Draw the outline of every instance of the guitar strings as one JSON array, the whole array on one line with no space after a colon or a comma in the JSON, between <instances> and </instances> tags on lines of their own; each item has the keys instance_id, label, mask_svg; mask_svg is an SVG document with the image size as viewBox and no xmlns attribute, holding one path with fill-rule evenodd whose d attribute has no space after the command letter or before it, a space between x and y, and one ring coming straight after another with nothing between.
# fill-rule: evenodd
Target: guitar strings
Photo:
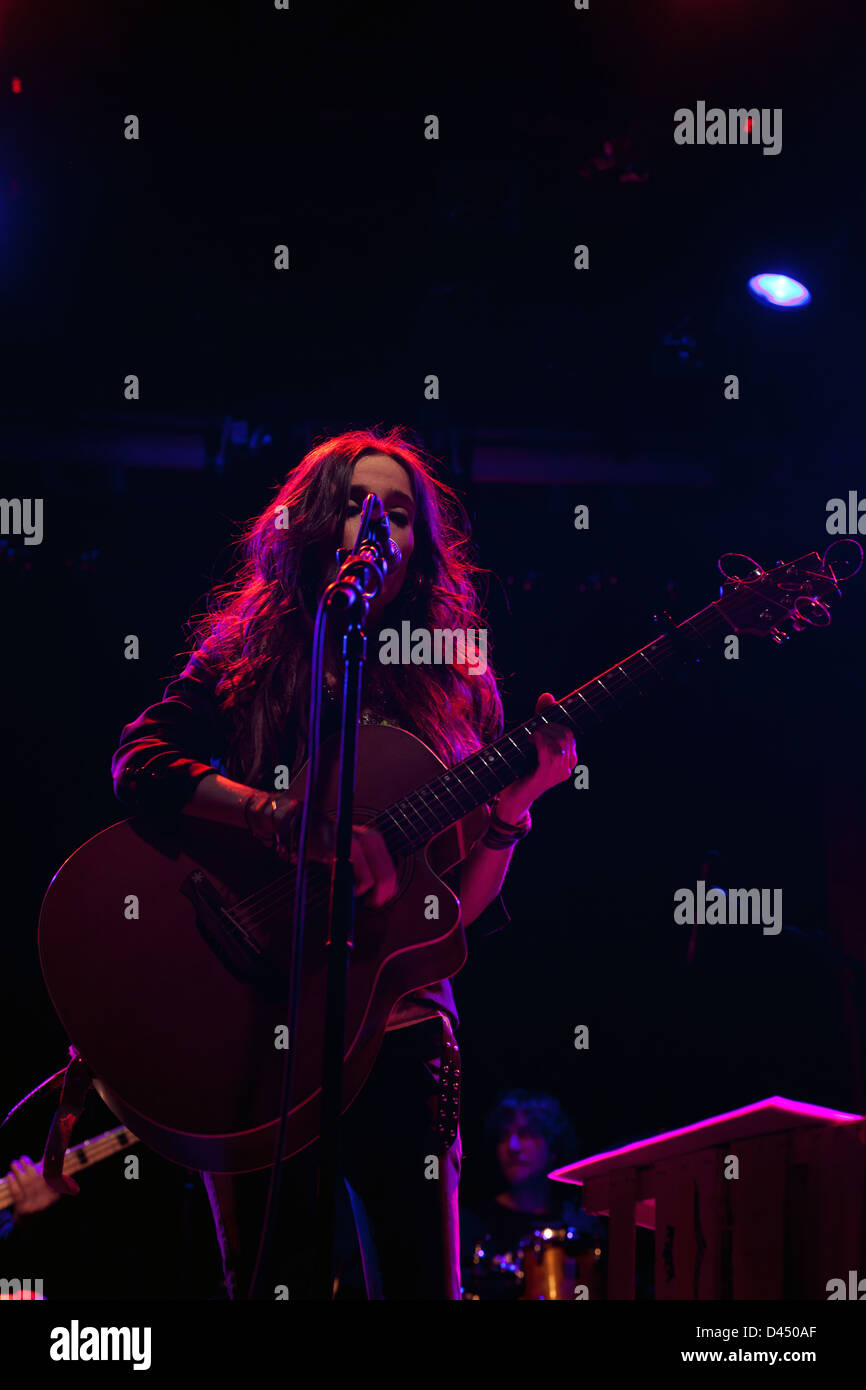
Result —
<instances>
[{"instance_id":1,"label":"guitar strings","mask_svg":"<svg viewBox=\"0 0 866 1390\"><path fill-rule=\"evenodd\" d=\"M437 833L443 828L434 820L432 826L422 817L418 804L435 816L435 810L424 798L430 793L436 796L435 783L442 780L441 777L418 789L402 802L385 811L373 824L376 828L383 829L381 821L389 819L400 834L406 836L394 820L394 811L398 810L409 825L411 836L403 847L404 853L419 848L430 838L430 832ZM236 918L239 908L243 915L244 921L253 927L262 921L291 895L285 893L283 885L294 876L287 873L233 906L229 914ZM496 751L513 772L509 759L499 748L498 743L508 741L515 742L514 733L525 739L533 724L539 720L537 716L519 729L505 736L487 749L479 750L462 763L441 776L450 776L460 782L461 773L467 771L467 765L480 754ZM549 708L549 717L556 717L558 722L564 717L582 731L573 717L563 705L574 696L579 696L599 721L600 715L583 693L594 684L600 684L607 700L612 696L599 677ZM643 693L636 681L627 675L620 665L603 674L608 677L608 684L618 693L627 693L631 686ZM656 647L660 656L669 657L675 647L666 634L633 656L644 656L650 667L660 680L664 678L645 654L651 647ZM468 807L463 807L455 792L445 787L464 815L482 802L474 802ZM478 773L469 767L479 782L487 799L492 789L485 787ZM319 893L310 905L320 906L326 900L328 895ZM518 753L523 756L529 751L528 747L522 748L515 743ZM407 805L419 824L413 826L409 811L402 808ZM704 614L699 614L687 624L695 627L696 621ZM419 828L424 832L419 840L415 839ZM499 782L495 779L495 791L500 789ZM615 674L621 670L621 677Z\"/></svg>"},{"instance_id":2,"label":"guitar strings","mask_svg":"<svg viewBox=\"0 0 866 1390\"><path fill-rule=\"evenodd\" d=\"M532 727L553 717L558 723L565 719L582 734L586 732L566 707L567 702L579 697L597 720L602 723L602 716L586 695L595 684L601 686L606 702L615 698L613 693L628 694L631 687L643 695L639 682L624 670L624 666L641 656L660 681L665 679L646 653L654 649L664 662L677 652L672 638L666 633L657 639L552 706L485 749L481 749L381 813L371 824L382 834L391 852L412 853L454 822L450 820L443 826L437 822L436 809L427 799L432 794L450 817L450 813L438 793L437 784L451 797L463 816L484 803L491 793L502 789L489 764L496 753L512 772L517 771L500 745L510 741L524 760L530 747L516 743L515 736L531 740ZM285 887L294 881L294 873L289 871L233 905L227 912L241 929L258 925L294 895ZM703 633L719 623L719 610L713 603L680 625L692 629L703 642ZM446 782L450 777L465 791L460 779L468 771L475 777L485 795L479 802L470 791L471 805L463 807L459 797ZM487 788L472 763L480 758L488 759L481 768L494 776L494 788ZM310 897L310 906L319 907L327 901L330 892L318 891ZM388 821L404 842L399 847L388 843ZM409 835L396 822L395 811L408 823ZM432 816L432 825L423 815L424 810ZM611 690L604 684L605 677Z\"/></svg>"}]
</instances>

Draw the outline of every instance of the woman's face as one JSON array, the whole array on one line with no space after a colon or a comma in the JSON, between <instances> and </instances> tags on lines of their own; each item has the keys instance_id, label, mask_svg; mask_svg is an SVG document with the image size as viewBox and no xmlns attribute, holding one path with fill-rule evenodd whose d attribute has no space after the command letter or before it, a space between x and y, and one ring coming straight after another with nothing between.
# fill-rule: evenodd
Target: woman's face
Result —
<instances>
[{"instance_id":1,"label":"woman's face","mask_svg":"<svg viewBox=\"0 0 866 1390\"><path fill-rule=\"evenodd\" d=\"M344 548L350 549L354 546L359 527L362 504L366 495L372 492L379 496L389 518L391 536L401 551L401 565L389 572L382 590L371 604L371 612L376 616L396 597L402 587L414 548L414 524L416 512L412 482L408 470L388 455L371 453L362 456L355 464L351 482L349 507L344 527L342 543Z\"/></svg>"}]
</instances>

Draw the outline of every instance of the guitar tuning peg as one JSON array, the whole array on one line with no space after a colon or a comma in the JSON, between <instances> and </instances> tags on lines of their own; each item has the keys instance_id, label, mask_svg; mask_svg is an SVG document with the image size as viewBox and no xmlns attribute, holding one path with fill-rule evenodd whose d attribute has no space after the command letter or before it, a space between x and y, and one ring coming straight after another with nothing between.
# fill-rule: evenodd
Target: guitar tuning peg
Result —
<instances>
[{"instance_id":1,"label":"guitar tuning peg","mask_svg":"<svg viewBox=\"0 0 866 1390\"><path fill-rule=\"evenodd\" d=\"M752 557L741 552L726 552L718 558L717 567L724 579L739 584L749 579L759 577L765 573L761 565ZM724 560L741 559L748 563L748 571L741 575L725 568Z\"/></svg>"}]
</instances>

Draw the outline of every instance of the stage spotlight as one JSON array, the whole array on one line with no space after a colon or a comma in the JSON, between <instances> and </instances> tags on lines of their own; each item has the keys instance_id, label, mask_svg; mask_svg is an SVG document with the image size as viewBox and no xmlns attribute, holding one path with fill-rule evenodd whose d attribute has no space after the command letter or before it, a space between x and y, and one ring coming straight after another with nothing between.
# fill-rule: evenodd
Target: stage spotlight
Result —
<instances>
[{"instance_id":1,"label":"stage spotlight","mask_svg":"<svg viewBox=\"0 0 866 1390\"><path fill-rule=\"evenodd\" d=\"M774 308L789 309L803 307L811 301L811 294L804 285L786 275L775 273L762 273L751 278L748 283L748 287L753 296Z\"/></svg>"}]
</instances>

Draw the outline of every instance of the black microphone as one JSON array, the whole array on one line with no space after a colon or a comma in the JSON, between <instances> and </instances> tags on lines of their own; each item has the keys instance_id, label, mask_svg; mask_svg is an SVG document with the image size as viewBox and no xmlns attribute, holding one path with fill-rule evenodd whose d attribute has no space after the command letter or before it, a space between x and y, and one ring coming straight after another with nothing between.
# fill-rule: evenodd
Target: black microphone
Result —
<instances>
[{"instance_id":1,"label":"black microphone","mask_svg":"<svg viewBox=\"0 0 866 1390\"><path fill-rule=\"evenodd\" d=\"M398 568L402 561L402 553L390 534L390 523L381 499L375 494L370 493L365 499L359 528L353 549L339 548L336 553L337 560L340 565L351 556L357 556L363 544L371 541L379 548L386 574Z\"/></svg>"},{"instance_id":2,"label":"black microphone","mask_svg":"<svg viewBox=\"0 0 866 1390\"><path fill-rule=\"evenodd\" d=\"M370 493L364 499L359 527L352 550L342 548L337 551L339 570L337 578L329 588L328 607L347 610L359 599L369 601L378 593L387 574L398 568L402 560L402 552L390 536L390 522L381 500L376 494Z\"/></svg>"}]
</instances>

